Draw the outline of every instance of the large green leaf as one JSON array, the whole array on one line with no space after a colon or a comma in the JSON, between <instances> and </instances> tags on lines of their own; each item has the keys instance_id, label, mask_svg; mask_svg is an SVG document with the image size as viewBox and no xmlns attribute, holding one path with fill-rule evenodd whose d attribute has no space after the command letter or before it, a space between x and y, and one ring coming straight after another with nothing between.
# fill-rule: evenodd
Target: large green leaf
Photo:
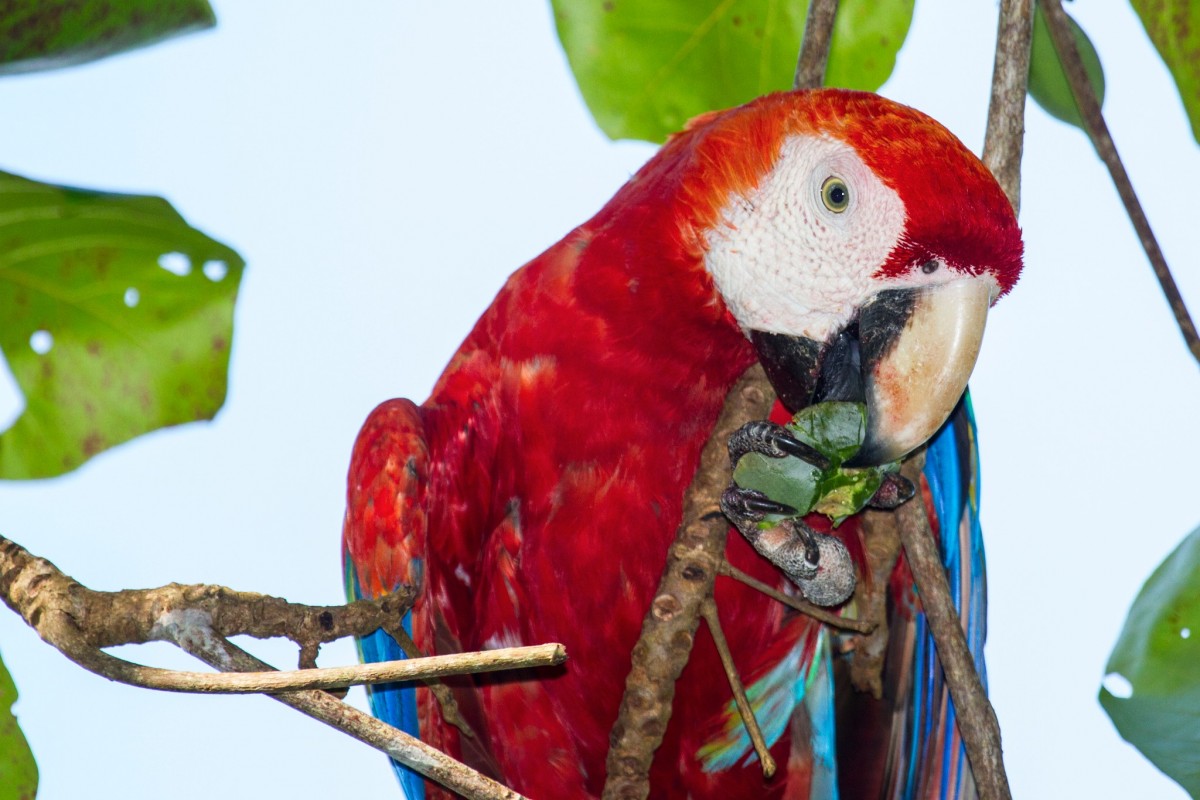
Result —
<instances>
[{"instance_id":1,"label":"large green leaf","mask_svg":"<svg viewBox=\"0 0 1200 800\"><path fill-rule=\"evenodd\" d=\"M742 104L759 95L791 87L807 11L807 2L782 3L763 0L552 0L558 33L582 93L599 126L609 137L661 141L698 113ZM914 0L843 0L840 6L828 72L828 84L874 91L889 77L911 21Z\"/></svg>"},{"instance_id":2,"label":"large green leaf","mask_svg":"<svg viewBox=\"0 0 1200 800\"><path fill-rule=\"evenodd\" d=\"M1200 797L1200 528L1192 532L1149 577L1136 598L1106 668L1108 675L1098 697L1120 733L1160 769L1183 786L1194 797Z\"/></svg>"},{"instance_id":3,"label":"large green leaf","mask_svg":"<svg viewBox=\"0 0 1200 800\"><path fill-rule=\"evenodd\" d=\"M206 0L0 0L0 75L66 67L151 44L173 36L214 26L216 17Z\"/></svg>"},{"instance_id":4,"label":"large green leaf","mask_svg":"<svg viewBox=\"0 0 1200 800\"><path fill-rule=\"evenodd\" d=\"M906 39L914 11L914 0L879 0L875 2L860 0L843 0L838 8L825 83L829 86L875 91L885 83L893 71L897 54Z\"/></svg>"},{"instance_id":5,"label":"large green leaf","mask_svg":"<svg viewBox=\"0 0 1200 800\"><path fill-rule=\"evenodd\" d=\"M1192 127L1193 137L1200 143L1200 4L1194 0L1131 0L1131 4L1139 16L1150 38L1172 74Z\"/></svg>"},{"instance_id":6,"label":"large green leaf","mask_svg":"<svg viewBox=\"0 0 1200 800\"><path fill-rule=\"evenodd\" d=\"M1052 41L1042 8L1038 6L1035 13L1031 51L1028 90L1030 95L1045 110L1058 119L1086 131L1062 64ZM1103 70L1097 53L1089 38L1079 25L1068 15L1077 48L1093 89L1102 106L1105 93L1105 82Z\"/></svg>"},{"instance_id":7,"label":"large green leaf","mask_svg":"<svg viewBox=\"0 0 1200 800\"><path fill-rule=\"evenodd\" d=\"M0 438L0 478L46 477L70 470L97 453L152 429L213 417L224 401L234 302L244 263L235 251L190 227L165 200L155 197L109 194L52 186L0 172L0 347L26 399L25 411Z\"/></svg>"},{"instance_id":8,"label":"large green leaf","mask_svg":"<svg viewBox=\"0 0 1200 800\"><path fill-rule=\"evenodd\" d=\"M34 800L38 783L38 771L33 755L11 708L18 698L15 685L4 664L0 660L0 800Z\"/></svg>"}]
</instances>

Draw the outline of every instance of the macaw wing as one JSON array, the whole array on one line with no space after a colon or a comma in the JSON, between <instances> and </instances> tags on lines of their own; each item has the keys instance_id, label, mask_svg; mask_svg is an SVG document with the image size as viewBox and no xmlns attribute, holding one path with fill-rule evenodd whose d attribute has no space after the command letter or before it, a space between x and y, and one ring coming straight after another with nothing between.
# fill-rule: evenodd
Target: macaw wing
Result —
<instances>
[{"instance_id":1,"label":"macaw wing","mask_svg":"<svg viewBox=\"0 0 1200 800\"><path fill-rule=\"evenodd\" d=\"M343 562L347 597L351 600L379 597L404 584L421 587L427 533L426 498L429 455L420 410L408 400L390 400L377 407L367 419L353 449L348 479L347 509L343 533ZM366 687L374 716L414 736L419 736L416 690L411 684L385 684ZM382 629L358 640L359 657L366 663L406 658L398 643ZM407 800L424 800L425 794L422 776L393 761ZM404 629L412 636L414 611L410 609L403 617Z\"/></svg>"}]
</instances>

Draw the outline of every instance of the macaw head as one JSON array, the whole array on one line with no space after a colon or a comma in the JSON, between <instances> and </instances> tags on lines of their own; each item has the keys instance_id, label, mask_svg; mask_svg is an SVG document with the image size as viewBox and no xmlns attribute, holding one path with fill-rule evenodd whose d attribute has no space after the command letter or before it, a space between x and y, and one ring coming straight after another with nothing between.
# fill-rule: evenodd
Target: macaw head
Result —
<instances>
[{"instance_id":1,"label":"macaw head","mask_svg":"<svg viewBox=\"0 0 1200 800\"><path fill-rule=\"evenodd\" d=\"M942 425L962 395L978 354L989 307L1014 286L1022 267L1022 242L1013 209L989 171L953 134L924 114L874 95L835 89L770 95L741 108L697 118L684 135L701 134L690 143L695 170L684 186L699 211L704 265L732 317L753 343L781 402L793 412L814 402L855 399L868 405L868 431L856 464L881 464L899 459L924 443Z\"/></svg>"}]
</instances>

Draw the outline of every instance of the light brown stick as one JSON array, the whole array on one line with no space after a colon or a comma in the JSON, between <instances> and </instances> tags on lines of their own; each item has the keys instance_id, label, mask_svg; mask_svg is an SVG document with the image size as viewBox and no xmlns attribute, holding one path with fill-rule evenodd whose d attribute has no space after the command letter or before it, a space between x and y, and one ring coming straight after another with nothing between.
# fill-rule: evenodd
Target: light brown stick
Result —
<instances>
[{"instance_id":1,"label":"light brown stick","mask_svg":"<svg viewBox=\"0 0 1200 800\"><path fill-rule=\"evenodd\" d=\"M722 628L715 603L710 596L701 606L701 613L707 624L715 644L734 698L736 707L748 734L753 747L760 760L764 778L770 779L775 773L777 765L770 753L745 691L744 685L733 661L732 654Z\"/></svg>"}]
</instances>

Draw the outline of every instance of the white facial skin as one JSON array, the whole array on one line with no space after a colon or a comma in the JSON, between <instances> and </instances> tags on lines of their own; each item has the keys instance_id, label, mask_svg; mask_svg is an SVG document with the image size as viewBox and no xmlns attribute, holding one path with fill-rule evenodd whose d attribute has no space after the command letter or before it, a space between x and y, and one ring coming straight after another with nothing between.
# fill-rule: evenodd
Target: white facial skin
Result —
<instances>
[{"instance_id":1,"label":"white facial skin","mask_svg":"<svg viewBox=\"0 0 1200 800\"><path fill-rule=\"evenodd\" d=\"M706 266L731 312L743 329L803 336L821 342L845 326L867 299L882 289L943 284L962 277L961 273L941 265L929 272L918 269L898 278L880 279L874 277L904 233L906 217L904 205L897 193L883 184L849 145L828 136L798 135L785 140L774 168L751 194L732 197L719 222L709 233ZM845 182L849 202L842 211L831 210L822 199L822 187L831 176Z\"/></svg>"}]
</instances>

